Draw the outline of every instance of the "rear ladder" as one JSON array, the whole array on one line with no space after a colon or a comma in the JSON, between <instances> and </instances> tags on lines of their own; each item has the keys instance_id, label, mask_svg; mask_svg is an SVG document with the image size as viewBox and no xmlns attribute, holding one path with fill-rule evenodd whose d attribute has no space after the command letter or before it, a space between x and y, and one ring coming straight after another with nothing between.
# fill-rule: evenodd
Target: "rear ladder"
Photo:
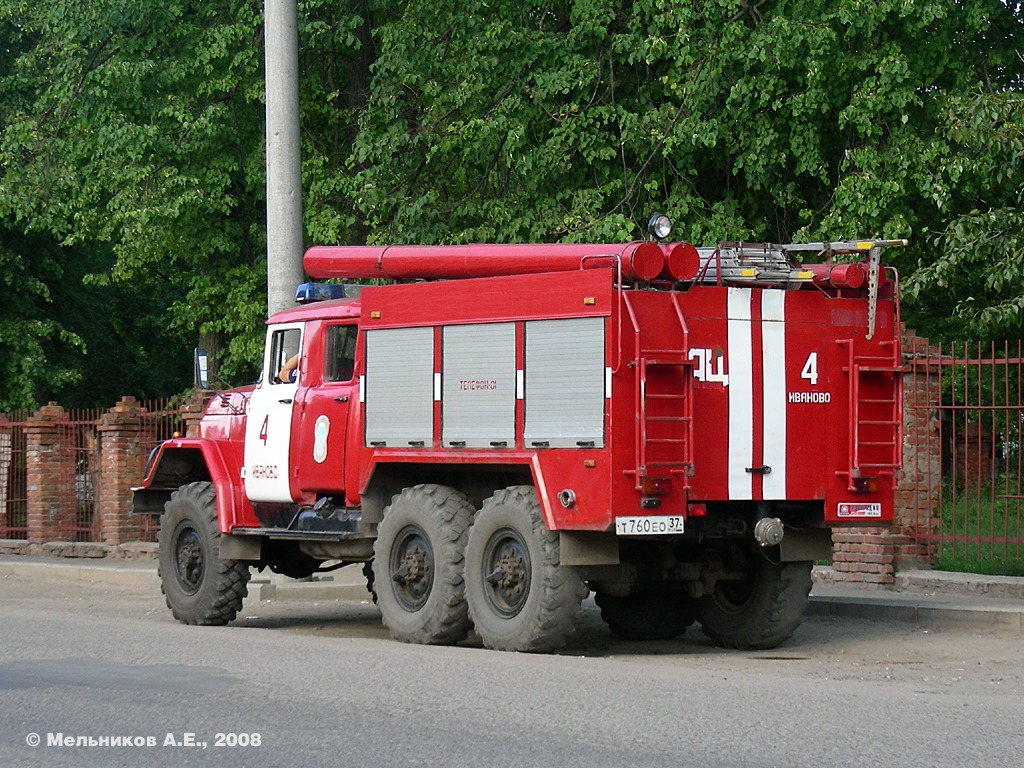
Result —
<instances>
[{"instance_id":1,"label":"rear ladder","mask_svg":"<svg viewBox=\"0 0 1024 768\"><path fill-rule=\"evenodd\" d=\"M889 477L894 487L897 481L897 472L902 465L902 393L901 382L903 369L895 358L896 343L892 341L880 342L880 346L888 346L894 350L893 356L856 354L853 339L841 339L836 342L847 347L848 363L842 369L849 377L849 433L848 438L849 470L836 472L847 479L849 491L857 490L855 480L867 476Z\"/></svg>"},{"instance_id":2,"label":"rear ladder","mask_svg":"<svg viewBox=\"0 0 1024 768\"><path fill-rule=\"evenodd\" d=\"M688 327L676 293L671 294L674 313L682 335L682 344L676 349L644 349L642 341L641 327L628 292L623 291L623 300L634 330L635 359L628 365L634 368L637 423L635 452L637 464L636 470L627 470L627 474L634 474L636 490L642 491L644 479L666 474L679 476L683 491L690 491L689 477L693 474L692 452L693 438L692 397L692 377L690 370L694 364L688 357ZM660 390L651 385L655 382L678 383L681 378L681 390ZM654 370L679 369L681 377L659 376Z\"/></svg>"}]
</instances>

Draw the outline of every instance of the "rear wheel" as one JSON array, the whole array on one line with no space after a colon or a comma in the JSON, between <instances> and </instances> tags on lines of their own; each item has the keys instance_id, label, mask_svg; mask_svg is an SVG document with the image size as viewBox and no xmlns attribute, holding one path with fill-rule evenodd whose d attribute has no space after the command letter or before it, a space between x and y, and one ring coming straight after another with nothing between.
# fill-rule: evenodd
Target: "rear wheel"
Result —
<instances>
[{"instance_id":1,"label":"rear wheel","mask_svg":"<svg viewBox=\"0 0 1024 768\"><path fill-rule=\"evenodd\" d=\"M384 622L393 638L405 642L425 644L453 644L465 638L471 628L465 598L463 569L466 534L474 509L463 493L449 487L437 485L419 485L404 490L391 501L379 526L374 548L373 571L373 588Z\"/></svg>"},{"instance_id":2,"label":"rear wheel","mask_svg":"<svg viewBox=\"0 0 1024 768\"><path fill-rule=\"evenodd\" d=\"M224 625L235 618L246 596L250 572L248 561L224 560L219 557L220 532L218 527L215 496L212 484L208 482L197 482L183 486L173 493L160 520L158 559L162 590L174 617L183 623L205 625Z\"/></svg>"},{"instance_id":3,"label":"rear wheel","mask_svg":"<svg viewBox=\"0 0 1024 768\"><path fill-rule=\"evenodd\" d=\"M466 590L471 618L485 647L498 650L542 652L562 647L573 633L581 613L581 602L587 590L577 571L559 564L559 540L557 532L548 530L544 523L535 489L531 486L515 486L498 491L485 501L470 531L466 552Z\"/></svg>"},{"instance_id":4,"label":"rear wheel","mask_svg":"<svg viewBox=\"0 0 1024 768\"><path fill-rule=\"evenodd\" d=\"M712 594L697 602L698 616L705 634L719 645L746 650L773 648L790 638L801 620L809 604L808 596L811 588L812 562L774 563L762 552L737 547L728 555L730 569L738 567L744 574L743 579L718 582Z\"/></svg>"},{"instance_id":5,"label":"rear wheel","mask_svg":"<svg viewBox=\"0 0 1024 768\"><path fill-rule=\"evenodd\" d=\"M643 592L623 597L597 591L594 599L601 611L601 616L615 635L623 639L636 641L672 639L682 634L695 621L695 612L692 599L686 593L661 587L650 586Z\"/></svg>"}]
</instances>

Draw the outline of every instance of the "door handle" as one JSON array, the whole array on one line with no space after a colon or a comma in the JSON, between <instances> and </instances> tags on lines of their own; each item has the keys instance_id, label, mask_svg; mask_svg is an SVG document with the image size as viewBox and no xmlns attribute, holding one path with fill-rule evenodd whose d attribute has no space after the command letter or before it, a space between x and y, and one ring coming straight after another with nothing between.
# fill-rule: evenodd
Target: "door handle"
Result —
<instances>
[{"instance_id":1,"label":"door handle","mask_svg":"<svg viewBox=\"0 0 1024 768\"><path fill-rule=\"evenodd\" d=\"M284 399L280 399L278 402L282 404L290 404L294 401L293 400L292 398L288 398Z\"/></svg>"},{"instance_id":2,"label":"door handle","mask_svg":"<svg viewBox=\"0 0 1024 768\"><path fill-rule=\"evenodd\" d=\"M349 397L347 396L343 396L339 397L336 397L332 399L336 402L342 403L345 403L349 401Z\"/></svg>"}]
</instances>

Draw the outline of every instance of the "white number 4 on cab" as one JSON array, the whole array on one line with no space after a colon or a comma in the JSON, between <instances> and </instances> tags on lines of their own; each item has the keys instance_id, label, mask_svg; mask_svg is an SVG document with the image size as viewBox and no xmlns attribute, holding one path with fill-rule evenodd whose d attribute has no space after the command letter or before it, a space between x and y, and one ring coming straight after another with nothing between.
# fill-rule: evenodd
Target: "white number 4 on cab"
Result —
<instances>
[{"instance_id":1,"label":"white number 4 on cab","mask_svg":"<svg viewBox=\"0 0 1024 768\"><path fill-rule=\"evenodd\" d=\"M813 386L817 385L818 379L817 352L811 352L808 357L801 371L801 378L808 380Z\"/></svg>"}]
</instances>

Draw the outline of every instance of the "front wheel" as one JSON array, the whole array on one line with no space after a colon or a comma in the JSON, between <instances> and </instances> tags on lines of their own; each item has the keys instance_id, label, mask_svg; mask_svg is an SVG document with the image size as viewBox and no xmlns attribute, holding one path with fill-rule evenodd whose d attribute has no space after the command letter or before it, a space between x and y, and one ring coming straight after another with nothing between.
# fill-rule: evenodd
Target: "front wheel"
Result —
<instances>
[{"instance_id":1,"label":"front wheel","mask_svg":"<svg viewBox=\"0 0 1024 768\"><path fill-rule=\"evenodd\" d=\"M161 517L158 538L158 559L162 590L174 617L181 623L199 625L224 625L235 618L247 594L250 569L247 561L221 559L219 555L220 532L218 527L215 496L212 484L208 482L196 482L183 486L173 493Z\"/></svg>"},{"instance_id":2,"label":"front wheel","mask_svg":"<svg viewBox=\"0 0 1024 768\"><path fill-rule=\"evenodd\" d=\"M450 487L430 484L407 488L394 498L385 511L374 547L371 593L375 594L384 622L393 638L404 642L426 644L453 644L465 639L470 629L465 596L463 568L466 534L474 509L464 494Z\"/></svg>"},{"instance_id":3,"label":"front wheel","mask_svg":"<svg viewBox=\"0 0 1024 768\"><path fill-rule=\"evenodd\" d=\"M577 570L559 565L559 538L557 532L548 530L544 523L535 489L531 486L515 486L498 491L485 501L470 531L466 551L466 592L470 615L484 646L495 650L545 652L561 647L573 633L582 611L581 604L587 590Z\"/></svg>"},{"instance_id":4,"label":"front wheel","mask_svg":"<svg viewBox=\"0 0 1024 768\"><path fill-rule=\"evenodd\" d=\"M770 560L762 552L737 548L730 555L733 567L738 567L744 575L740 580L719 581L711 595L697 601L698 618L706 635L719 645L744 650L756 650L776 647L791 637L808 607L813 562L776 563Z\"/></svg>"}]
</instances>

